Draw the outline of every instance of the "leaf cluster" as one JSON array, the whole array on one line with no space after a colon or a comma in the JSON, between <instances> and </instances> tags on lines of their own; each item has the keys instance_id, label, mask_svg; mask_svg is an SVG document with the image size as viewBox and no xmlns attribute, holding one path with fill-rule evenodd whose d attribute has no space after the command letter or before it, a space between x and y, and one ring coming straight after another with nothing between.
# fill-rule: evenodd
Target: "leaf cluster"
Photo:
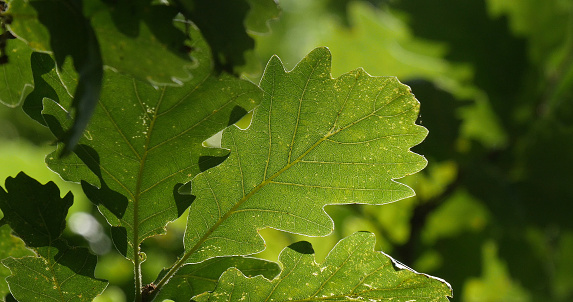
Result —
<instances>
[{"instance_id":1,"label":"leaf cluster","mask_svg":"<svg viewBox=\"0 0 573 302\"><path fill-rule=\"evenodd\" d=\"M268 228L310 236L326 236L334 230L333 220L323 211L326 205L357 204L382 205L415 195L411 188L394 180L419 171L426 166L425 158L409 150L425 138L428 130L415 124L420 106L408 87L392 77L373 77L360 68L334 79L331 75L331 55L327 48L315 48L292 71L286 71L278 56L271 59L258 86L235 75L235 68L245 63L244 54L255 45L249 33L266 31L266 20L277 15L278 7L273 1L187 1L62 1L6 1L7 8L2 14L9 63L2 66L5 84L0 91L2 102L21 106L28 115L48 128L57 141L57 149L45 157L47 166L66 181L80 183L83 191L106 220L115 249L134 266L133 301L244 300L385 300L446 301L452 290L445 281L413 271L374 249L374 236L369 233L356 233L339 242L323 263L316 263L310 243L300 242L285 248L277 263L250 256L266 248L259 231ZM42 184L22 173L6 180L4 189L0 189L1 227L6 225L13 231L1 233L14 251L1 262L8 268L6 300L91 301L105 290L108 282L95 277L96 255L64 235L68 210L74 201L71 192L62 197L55 183ZM166 234L166 225L185 215L187 219L183 253L151 283L143 285L142 263L149 261L141 246L150 238ZM245 116L251 122L247 130L233 125ZM221 141L208 146L217 132Z\"/></svg>"},{"instance_id":2,"label":"leaf cluster","mask_svg":"<svg viewBox=\"0 0 573 302\"><path fill-rule=\"evenodd\" d=\"M570 174L573 162L571 155L573 71L571 26L573 18L571 3L566 1L397 1L378 1L376 9L362 1L324 1L313 2L291 1L282 16L283 22L272 27L276 35L257 39L257 50L270 58L277 44L285 65L292 64L307 50L318 45L328 45L335 58L344 57L333 62L333 74L340 73L352 66L362 66L371 72L396 75L411 87L421 103L420 123L430 130L429 136L414 150L429 158L428 168L404 181L417 191L417 196L405 202L380 208L357 206L346 212L331 210L340 216L337 221L339 236L349 232L357 221L366 223L359 215L367 216L372 230L384 238L383 249L415 269L443 277L454 285L455 301L569 301L573 298L571 206ZM339 14L327 4L345 2L348 25L339 21ZM291 35L293 29L300 35Z\"/></svg>"}]
</instances>

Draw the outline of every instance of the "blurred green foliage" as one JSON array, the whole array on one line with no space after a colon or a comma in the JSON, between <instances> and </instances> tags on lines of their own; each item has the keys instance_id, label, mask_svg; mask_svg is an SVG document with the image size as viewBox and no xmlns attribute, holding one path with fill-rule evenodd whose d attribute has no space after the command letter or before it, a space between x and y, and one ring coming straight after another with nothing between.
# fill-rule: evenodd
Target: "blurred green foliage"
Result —
<instances>
[{"instance_id":1,"label":"blurred green foliage","mask_svg":"<svg viewBox=\"0 0 573 302\"><path fill-rule=\"evenodd\" d=\"M447 280L454 288L454 301L573 301L573 190L570 185L573 166L573 2L566 0L414 0L362 1L340 0L281 0L281 16L270 23L270 32L263 35L251 34L256 48L246 53L246 64L240 68L246 78L257 81L265 64L273 54L279 55L287 68L291 68L313 48L327 45L333 54L333 77L360 66L373 75L395 76L409 84L421 104L420 123L431 131L428 138L413 150L429 158L429 165L423 172L399 180L415 188L416 197L380 207L362 205L330 206L325 209L336 223L335 232L326 238L310 238L268 229L260 231L267 240L267 250L259 255L275 261L280 251L291 242L306 240L314 245L317 261L322 261L338 240L359 230L371 231L377 235L377 247L408 266ZM25 117L19 108L0 107L0 177L4 179L22 170L44 183L50 180L58 181L63 193L73 189L75 196L81 196L78 186L64 185L57 175L47 170L42 161L53 139L47 130ZM100 258L95 277L108 279L112 284L97 301L130 301L132 270L124 258L111 251ZM143 250L156 261L146 261L143 269L155 275L181 252L185 216L170 226L168 234L146 241ZM91 212L101 220L100 216L84 199L69 212Z\"/></svg>"}]
</instances>

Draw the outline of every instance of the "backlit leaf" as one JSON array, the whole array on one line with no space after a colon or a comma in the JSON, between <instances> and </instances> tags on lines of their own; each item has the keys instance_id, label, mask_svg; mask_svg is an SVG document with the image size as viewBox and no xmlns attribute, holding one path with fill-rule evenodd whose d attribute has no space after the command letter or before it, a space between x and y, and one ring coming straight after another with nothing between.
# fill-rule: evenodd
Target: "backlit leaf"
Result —
<instances>
[{"instance_id":1,"label":"backlit leaf","mask_svg":"<svg viewBox=\"0 0 573 302\"><path fill-rule=\"evenodd\" d=\"M418 114L419 104L408 88L393 77L372 77L360 68L333 80L330 75L330 52L324 47L312 52L290 72L286 73L279 59L275 57L269 62L260 85L265 93L264 101L254 112L252 125L245 131L233 126L223 132L222 147L231 149L229 158L220 165L197 176L193 181L193 194L198 197L190 209L185 240L187 262L194 263L216 256L252 254L264 249L264 242L256 231L266 227L313 236L325 236L333 230L333 223L323 209L324 205L353 203L382 204L413 196L413 190L393 180L417 172L427 164L424 158L408 149L422 141L427 133L426 129L414 124Z\"/></svg>"},{"instance_id":2,"label":"backlit leaf","mask_svg":"<svg viewBox=\"0 0 573 302\"><path fill-rule=\"evenodd\" d=\"M307 242L299 242L291 245L282 252L279 259L283 267L281 274L270 281L262 276L247 277L236 269L230 269L223 274L215 291L198 297L197 301L355 301L414 301L425 302L449 301L447 297L452 295L451 289L446 282L414 271L398 263L383 253L374 251L375 238L373 234L361 232L342 239L332 250L323 263L316 263L311 245Z\"/></svg>"}]
</instances>

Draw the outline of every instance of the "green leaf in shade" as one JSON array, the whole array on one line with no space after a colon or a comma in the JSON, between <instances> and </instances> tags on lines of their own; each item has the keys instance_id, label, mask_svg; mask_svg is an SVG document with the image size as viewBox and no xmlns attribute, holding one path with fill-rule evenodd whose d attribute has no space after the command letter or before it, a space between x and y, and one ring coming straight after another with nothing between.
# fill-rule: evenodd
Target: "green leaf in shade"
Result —
<instances>
[{"instance_id":1,"label":"green leaf in shade","mask_svg":"<svg viewBox=\"0 0 573 302\"><path fill-rule=\"evenodd\" d=\"M359 232L341 240L328 255L324 262L319 264L315 262L312 246L307 242L299 242L291 245L282 252L279 259L283 267L281 274L270 281L262 276L247 277L238 270L233 268L225 272L221 277L215 291L198 297L197 301L355 301L425 301L429 302L446 301L452 296L451 288L445 281L426 275L418 273L398 263L383 253L374 251L375 237L372 233Z\"/></svg>"},{"instance_id":2,"label":"green leaf in shade","mask_svg":"<svg viewBox=\"0 0 573 302\"><path fill-rule=\"evenodd\" d=\"M277 263L261 259L237 256L235 257L222 257L210 259L204 262L196 264L188 264L184 266L171 278L169 282L159 293L155 299L157 301L162 301L165 299L170 299L176 301L181 301L188 300L189 298L208 291L213 291L216 287L219 278L226 270L232 267L236 268L242 272L245 276L252 277L261 275L268 279L272 279L280 273L280 268ZM159 275L158 281L162 277L166 271Z\"/></svg>"},{"instance_id":3,"label":"green leaf in shade","mask_svg":"<svg viewBox=\"0 0 573 302\"><path fill-rule=\"evenodd\" d=\"M181 81L190 80L190 70L195 64L189 55L189 48L185 43L189 40L184 30L175 25L173 20L177 12L174 8L163 5L153 5L148 1L104 1L94 0L84 1L81 9L71 10L67 8L76 6L66 4L78 2L69 0L59 1L36 0L32 1L17 1L11 0L7 13L13 16L13 22L8 27L14 34L27 42L29 47L37 51L52 51L61 65L59 57L71 49L79 54L87 54L86 41L77 38L79 28L73 22L87 18L98 42L104 64L113 68L122 73L126 73L142 80L149 80L156 84L180 85ZM46 19L50 15L58 20ZM59 38L63 43L56 44Z\"/></svg>"},{"instance_id":4,"label":"green leaf in shade","mask_svg":"<svg viewBox=\"0 0 573 302\"><path fill-rule=\"evenodd\" d=\"M0 208L5 216L0 220L0 224L8 224L12 229L36 255L19 258L10 257L1 262L10 269L12 275L6 278L12 294L18 301L44 301L48 300L61 301L91 301L104 290L107 285L106 281L95 279L94 274L97 257L89 252L87 248L70 247L61 235L65 227L65 219L69 208L73 202L73 195L69 193L61 199L59 188L52 182L43 185L23 173L19 173L15 178L8 177L5 184L6 190L0 188Z\"/></svg>"},{"instance_id":5,"label":"green leaf in shade","mask_svg":"<svg viewBox=\"0 0 573 302\"><path fill-rule=\"evenodd\" d=\"M7 40L6 47L6 54L7 52L9 63L0 65L0 103L1 103L10 107L15 107L19 106L27 95L32 91L33 85L32 72L30 66L30 58L32 51L23 41L16 39Z\"/></svg>"},{"instance_id":6,"label":"green leaf in shade","mask_svg":"<svg viewBox=\"0 0 573 302\"><path fill-rule=\"evenodd\" d=\"M313 51L290 72L286 73L279 59L273 56L267 67L260 85L265 93L264 101L254 112L252 125L245 131L231 126L223 132L222 147L230 149L230 156L222 164L199 175L193 181L193 193L198 199L191 205L185 239L187 261L194 264L216 256L253 254L264 249L264 243L257 230L267 227L312 236L325 236L333 230L332 219L323 211L324 205L354 203L383 204L414 196L412 189L393 180L414 173L425 167L426 159L408 150L422 141L427 133L427 129L414 124L419 112L419 104L408 88L393 77L372 77L360 68L336 79L330 77L330 52L324 47Z\"/></svg>"},{"instance_id":7,"label":"green leaf in shade","mask_svg":"<svg viewBox=\"0 0 573 302\"><path fill-rule=\"evenodd\" d=\"M63 1L9 1L7 14L12 15L14 20L9 28L14 35L26 41L31 48L41 51L52 51L58 66L62 67L68 56L72 58L74 70L78 73L77 85L73 96L73 100L69 113L74 115L74 123L60 139L65 143L64 153L69 153L77 144L91 117L97 103L102 84L103 66L99 45L93 29L88 19L83 16L82 2L70 0ZM47 33L49 38L49 46L46 35Z\"/></svg>"},{"instance_id":8,"label":"green leaf in shade","mask_svg":"<svg viewBox=\"0 0 573 302\"><path fill-rule=\"evenodd\" d=\"M236 121L259 102L263 92L255 85L225 73L215 73L212 68L210 52L198 32L194 31L197 54L200 63L194 78L181 87L164 86L157 88L148 83L108 69L105 74L104 88L92 123L88 128L74 155L63 159L58 159L57 152L48 156L47 161L50 168L69 181L81 182L85 193L98 207L109 223L113 226L112 235L115 245L122 254L133 261L139 261L139 245L146 238L163 232L166 224L180 216L193 200L188 189L183 189L182 184L189 182L199 172L219 162L227 152L221 149L201 147L204 140ZM66 74L57 74L53 69L44 78L58 79L52 87L60 99L59 104L49 100L44 101L44 116L50 128L57 136L65 132L68 121L66 110L70 104L61 102L68 97L60 92L69 80Z\"/></svg>"}]
</instances>

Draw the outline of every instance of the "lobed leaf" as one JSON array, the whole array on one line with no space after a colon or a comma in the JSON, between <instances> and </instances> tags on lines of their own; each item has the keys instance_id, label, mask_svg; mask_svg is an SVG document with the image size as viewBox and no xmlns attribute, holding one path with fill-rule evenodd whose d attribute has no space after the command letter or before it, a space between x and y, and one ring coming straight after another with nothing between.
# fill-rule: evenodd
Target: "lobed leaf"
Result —
<instances>
[{"instance_id":1,"label":"lobed leaf","mask_svg":"<svg viewBox=\"0 0 573 302\"><path fill-rule=\"evenodd\" d=\"M280 275L270 281L262 276L248 277L235 268L229 269L222 275L214 292L197 297L196 301L347 301L351 300L362 301L435 301L447 301L452 295L451 287L445 281L416 272L398 263L383 253L374 251L375 237L372 233L359 232L341 240L328 255L324 262L319 264L315 262L312 246L307 242L298 242L285 249L278 258L284 268Z\"/></svg>"},{"instance_id":2,"label":"lobed leaf","mask_svg":"<svg viewBox=\"0 0 573 302\"><path fill-rule=\"evenodd\" d=\"M71 192L61 199L58 187L52 182L42 185L22 172L14 178L8 178L5 183L6 191L0 187L0 208L5 215L0 221L0 225L8 224L17 235L35 252L37 256L30 256L19 258L10 257L1 262L10 269L11 275L6 278L12 295L19 301L44 301L48 300L61 301L91 301L105 289L108 282L94 278L94 273L97 257L84 248L70 247L61 236L65 226L65 219L69 208L74 200Z\"/></svg>"},{"instance_id":3,"label":"lobed leaf","mask_svg":"<svg viewBox=\"0 0 573 302\"><path fill-rule=\"evenodd\" d=\"M226 152L220 149L202 148L202 142L218 131L237 121L241 116L257 104L262 93L255 85L225 73L217 73L213 71L208 48L197 31L193 31L193 38L200 64L194 78L181 87L164 86L157 88L146 82L106 69L103 90L93 119L73 156L58 160L57 152L50 155L47 160L50 167L68 181L81 182L86 195L96 204L109 223L113 226L112 237L117 248L126 257L134 262L139 256L139 244L146 238L164 232L165 225L182 214L193 200L188 188L185 194L182 184L188 182L199 172L221 161ZM70 104L64 101L70 97L64 94L70 80L68 76L53 69L42 76L59 98L60 104L49 100L44 101L44 117L51 130L58 136L65 132L69 122L66 111Z\"/></svg>"},{"instance_id":4,"label":"lobed leaf","mask_svg":"<svg viewBox=\"0 0 573 302\"><path fill-rule=\"evenodd\" d=\"M418 114L419 104L407 86L400 84L394 77L371 77L360 68L333 80L330 75L330 53L325 47L313 51L290 72L286 73L278 57L270 60L260 84L265 93L264 101L254 112L252 125L245 131L232 126L223 132L222 146L231 150L230 156L222 164L199 175L193 181L193 192L198 199L191 205L185 237L186 259L191 264L218 256L251 254L264 249L264 243L256 230L268 227L311 236L327 236L333 229L333 224L322 208L328 204L346 204L351 203L384 204L414 195L410 188L393 180L423 169L427 163L422 156L410 152L409 148L421 142L427 134L427 129L414 124Z\"/></svg>"},{"instance_id":5,"label":"lobed leaf","mask_svg":"<svg viewBox=\"0 0 573 302\"><path fill-rule=\"evenodd\" d=\"M228 269L232 267L241 271L245 276L252 277L259 275L263 276L268 279L272 279L280 273L280 267L276 263L261 259L236 256L234 257L223 257L210 259L204 262L196 264L187 264L180 269L161 290L155 299L157 301L162 301L165 299L170 299L174 301L182 301L187 300L191 297L201 294L208 291L212 291L216 288L218 280L223 273ZM167 271L159 275L158 280L162 278Z\"/></svg>"}]
</instances>

